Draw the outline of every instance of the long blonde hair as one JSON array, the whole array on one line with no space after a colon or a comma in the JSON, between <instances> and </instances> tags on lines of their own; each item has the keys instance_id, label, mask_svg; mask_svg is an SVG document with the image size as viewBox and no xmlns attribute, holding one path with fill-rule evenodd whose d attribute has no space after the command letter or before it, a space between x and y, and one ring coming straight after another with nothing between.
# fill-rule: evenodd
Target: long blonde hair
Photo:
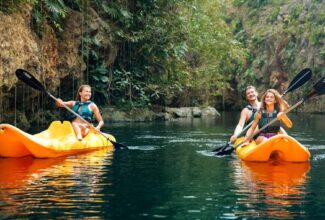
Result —
<instances>
[{"instance_id":1,"label":"long blonde hair","mask_svg":"<svg viewBox=\"0 0 325 220\"><path fill-rule=\"evenodd\" d=\"M282 112L288 109L289 108L289 104L283 99L282 98L278 91L274 89L268 89L263 95L261 99L262 100L261 105L261 110L265 110L266 108L265 100L267 93L272 93L275 97L275 101L276 101L275 105L275 109L279 112L282 111Z\"/></svg>"},{"instance_id":2,"label":"long blonde hair","mask_svg":"<svg viewBox=\"0 0 325 220\"><path fill-rule=\"evenodd\" d=\"M83 91L83 89L87 87L91 89L91 86L87 84L82 84L84 85L81 85L78 89L76 96L76 100L79 101L81 101L81 97L79 93Z\"/></svg>"}]
</instances>

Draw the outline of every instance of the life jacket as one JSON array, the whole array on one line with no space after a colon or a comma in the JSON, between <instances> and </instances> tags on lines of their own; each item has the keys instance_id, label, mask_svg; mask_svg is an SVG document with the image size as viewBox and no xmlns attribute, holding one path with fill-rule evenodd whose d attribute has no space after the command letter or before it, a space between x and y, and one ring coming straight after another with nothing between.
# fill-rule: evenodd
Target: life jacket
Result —
<instances>
[{"instance_id":1,"label":"life jacket","mask_svg":"<svg viewBox=\"0 0 325 220\"><path fill-rule=\"evenodd\" d=\"M252 113L250 117L247 122L245 122L244 128L245 127L253 121L254 121L255 116L257 112L257 109L255 108L251 105L247 105L246 108L250 110L251 112L252 110Z\"/></svg>"},{"instance_id":2,"label":"life jacket","mask_svg":"<svg viewBox=\"0 0 325 220\"><path fill-rule=\"evenodd\" d=\"M263 109L261 117L258 123L259 127L260 128L261 128L272 120L276 118L277 118L277 113L278 113L275 109L273 112L269 113L264 110ZM266 128L262 131L260 132L265 133L278 133L280 131L280 127L281 125L279 121L276 121L276 122Z\"/></svg>"},{"instance_id":3,"label":"life jacket","mask_svg":"<svg viewBox=\"0 0 325 220\"><path fill-rule=\"evenodd\" d=\"M83 118L89 122L91 122L93 117L93 113L89 107L90 104L94 102L88 101L84 102L76 101L73 107L72 108L73 111L75 112ZM73 114L69 114L67 117L70 121L75 119L77 117Z\"/></svg>"}]
</instances>

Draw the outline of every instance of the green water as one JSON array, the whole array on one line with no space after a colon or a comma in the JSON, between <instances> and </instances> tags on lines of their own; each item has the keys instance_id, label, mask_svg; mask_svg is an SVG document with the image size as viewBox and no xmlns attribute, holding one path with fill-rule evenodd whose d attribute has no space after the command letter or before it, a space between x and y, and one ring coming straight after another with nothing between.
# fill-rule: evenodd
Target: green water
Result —
<instances>
[{"instance_id":1,"label":"green water","mask_svg":"<svg viewBox=\"0 0 325 220\"><path fill-rule=\"evenodd\" d=\"M51 219L55 218L70 219L241 219L325 219L325 146L324 123L325 115L290 115L295 127L287 131L299 141L310 149L312 155L310 163L288 164L243 163L234 156L219 158L210 155L210 150L225 143L233 129L239 113L223 113L219 119L200 119L165 122L112 124L103 130L114 134L118 141L129 146L129 150L120 150L113 152L99 151L81 155L54 159L12 158L0 159L0 219Z\"/></svg>"}]
</instances>

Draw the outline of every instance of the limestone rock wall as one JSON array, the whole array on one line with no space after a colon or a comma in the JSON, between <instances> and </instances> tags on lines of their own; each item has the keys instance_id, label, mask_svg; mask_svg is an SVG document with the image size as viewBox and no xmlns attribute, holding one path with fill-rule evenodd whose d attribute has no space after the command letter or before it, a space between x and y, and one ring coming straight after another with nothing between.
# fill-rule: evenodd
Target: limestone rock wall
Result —
<instances>
[{"instance_id":1,"label":"limestone rock wall","mask_svg":"<svg viewBox=\"0 0 325 220\"><path fill-rule=\"evenodd\" d=\"M78 80L78 84L85 82L84 75L86 65L82 52L90 49L91 45L86 45L83 41L85 36L96 38L100 46L98 53L104 53L106 58L104 62L107 66L113 63L117 54L117 48L113 43L109 32L111 28L90 7L88 12L84 13L69 10L62 26L62 32L56 30L48 24L44 23L36 27L32 20L32 7L29 5L22 5L20 11L13 13L0 12L0 122L4 122L13 123L12 118L18 123L23 120L35 118L44 111L53 108L53 100L44 97L38 92L25 87L19 82L15 75L15 69L22 68L27 70L34 76L41 81L48 91L57 96L67 91L71 93L72 83L68 79ZM74 97L74 93L70 97Z\"/></svg>"}]
</instances>

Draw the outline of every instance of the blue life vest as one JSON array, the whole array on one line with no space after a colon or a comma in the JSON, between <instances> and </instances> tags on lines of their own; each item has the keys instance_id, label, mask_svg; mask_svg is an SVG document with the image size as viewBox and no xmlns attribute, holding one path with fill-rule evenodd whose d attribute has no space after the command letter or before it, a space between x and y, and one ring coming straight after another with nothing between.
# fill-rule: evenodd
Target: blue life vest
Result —
<instances>
[{"instance_id":1,"label":"blue life vest","mask_svg":"<svg viewBox=\"0 0 325 220\"><path fill-rule=\"evenodd\" d=\"M261 128L272 120L276 118L277 118L277 113L278 113L275 109L273 112L269 113L264 110L263 109L261 117L258 123L259 127L260 128ZM278 133L280 131L280 127L281 125L279 121L277 121L263 130L262 133Z\"/></svg>"},{"instance_id":2,"label":"blue life vest","mask_svg":"<svg viewBox=\"0 0 325 220\"><path fill-rule=\"evenodd\" d=\"M89 107L90 104L94 102L88 101L84 102L76 101L73 107L72 106L72 110L82 117L83 118L89 122L91 122L93 117L93 113ZM70 114L67 116L70 121L75 119L76 117L75 115L71 114Z\"/></svg>"}]
</instances>

